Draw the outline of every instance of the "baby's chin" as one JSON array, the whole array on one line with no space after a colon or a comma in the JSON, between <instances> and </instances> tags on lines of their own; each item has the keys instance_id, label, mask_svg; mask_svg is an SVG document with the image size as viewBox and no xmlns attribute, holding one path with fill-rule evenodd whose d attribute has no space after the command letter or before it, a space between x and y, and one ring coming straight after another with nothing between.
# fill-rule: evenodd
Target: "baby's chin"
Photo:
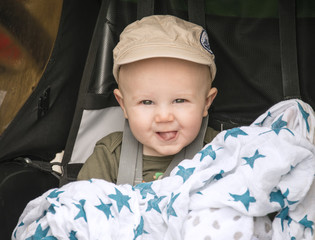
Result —
<instances>
[{"instance_id":1,"label":"baby's chin","mask_svg":"<svg viewBox=\"0 0 315 240\"><path fill-rule=\"evenodd\" d=\"M155 149L155 153L157 153L153 155L158 156L162 157L165 156L170 156L175 155L181 151L184 147L180 146L168 146L166 147L162 147Z\"/></svg>"}]
</instances>

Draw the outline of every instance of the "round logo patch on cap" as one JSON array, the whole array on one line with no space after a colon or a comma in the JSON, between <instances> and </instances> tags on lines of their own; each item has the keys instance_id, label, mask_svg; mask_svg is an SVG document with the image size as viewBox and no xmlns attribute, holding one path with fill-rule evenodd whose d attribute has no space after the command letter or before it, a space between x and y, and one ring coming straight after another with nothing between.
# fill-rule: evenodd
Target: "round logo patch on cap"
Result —
<instances>
[{"instance_id":1,"label":"round logo patch on cap","mask_svg":"<svg viewBox=\"0 0 315 240\"><path fill-rule=\"evenodd\" d=\"M207 30L203 30L201 33L200 38L200 42L203 48L207 50L210 54L213 54L212 49L211 51L209 40L208 35L206 31Z\"/></svg>"}]
</instances>

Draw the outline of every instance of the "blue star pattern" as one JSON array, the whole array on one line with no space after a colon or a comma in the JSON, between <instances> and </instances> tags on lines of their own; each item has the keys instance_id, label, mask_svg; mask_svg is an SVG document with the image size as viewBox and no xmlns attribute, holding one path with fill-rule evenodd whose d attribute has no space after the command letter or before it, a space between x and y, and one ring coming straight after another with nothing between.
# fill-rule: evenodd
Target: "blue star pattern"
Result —
<instances>
[{"instance_id":1,"label":"blue star pattern","mask_svg":"<svg viewBox=\"0 0 315 240\"><path fill-rule=\"evenodd\" d=\"M50 228L49 226L45 229L43 231L41 224L39 224L36 229L35 234L25 240L43 240L41 239L50 240L58 240L55 237L51 236L47 236L47 234Z\"/></svg>"},{"instance_id":2,"label":"blue star pattern","mask_svg":"<svg viewBox=\"0 0 315 240\"><path fill-rule=\"evenodd\" d=\"M78 202L81 204L78 204L74 203L74 204L79 210L79 212L74 219L75 220L76 220L82 217L85 221L86 223L87 221L86 214L84 208L84 207L86 200L83 199Z\"/></svg>"},{"instance_id":3,"label":"blue star pattern","mask_svg":"<svg viewBox=\"0 0 315 240\"><path fill-rule=\"evenodd\" d=\"M181 193L179 193L174 196L174 195L173 191L171 195L171 199L169 203L168 205L167 203L167 214L168 220L170 216L178 217L177 216L177 215L173 207L173 205L176 199L180 194Z\"/></svg>"},{"instance_id":4,"label":"blue star pattern","mask_svg":"<svg viewBox=\"0 0 315 240\"><path fill-rule=\"evenodd\" d=\"M288 188L284 194L283 195L279 189L277 192L271 192L270 195L270 202L278 202L282 209L283 207L284 209L285 203L285 199L288 205L292 205L298 202L299 201L291 201L287 199L287 198L289 194L289 190Z\"/></svg>"},{"instance_id":5,"label":"blue star pattern","mask_svg":"<svg viewBox=\"0 0 315 240\"><path fill-rule=\"evenodd\" d=\"M159 213L161 213L161 211L159 207L159 204L163 198L167 197L165 196L157 197L156 195L154 198L149 200L148 202L148 206L147 207L146 212L151 211L153 209L157 211Z\"/></svg>"},{"instance_id":6,"label":"blue star pattern","mask_svg":"<svg viewBox=\"0 0 315 240\"><path fill-rule=\"evenodd\" d=\"M135 240L140 236L143 234L148 234L145 230L144 232L143 226L144 228L144 221L142 215L140 221L140 222L136 229L134 229L134 240Z\"/></svg>"},{"instance_id":7,"label":"blue star pattern","mask_svg":"<svg viewBox=\"0 0 315 240\"><path fill-rule=\"evenodd\" d=\"M310 228L311 230L312 236L313 234L313 227L311 227L315 224L314 223L313 221L309 221L307 218L307 215L305 215L303 219L298 222L301 224L306 228Z\"/></svg>"},{"instance_id":8,"label":"blue star pattern","mask_svg":"<svg viewBox=\"0 0 315 240\"><path fill-rule=\"evenodd\" d=\"M309 113L308 113L303 109L302 105L298 102L297 101L298 105L298 106L303 118L305 121L308 133L310 131L309 122L308 124Z\"/></svg>"},{"instance_id":9,"label":"blue star pattern","mask_svg":"<svg viewBox=\"0 0 315 240\"><path fill-rule=\"evenodd\" d=\"M214 178L216 180L221 180L219 179L223 178L224 171L222 169L219 174L215 175Z\"/></svg>"},{"instance_id":10,"label":"blue star pattern","mask_svg":"<svg viewBox=\"0 0 315 240\"><path fill-rule=\"evenodd\" d=\"M255 123L255 125L260 126L262 126L268 117L271 117L271 114L269 110L268 112L264 119L260 122L259 123Z\"/></svg>"},{"instance_id":11,"label":"blue star pattern","mask_svg":"<svg viewBox=\"0 0 315 240\"><path fill-rule=\"evenodd\" d=\"M55 207L59 207L57 206L56 205L52 203L48 209L48 213L49 212L53 214L57 213L56 212Z\"/></svg>"},{"instance_id":12,"label":"blue star pattern","mask_svg":"<svg viewBox=\"0 0 315 240\"><path fill-rule=\"evenodd\" d=\"M299 201L291 201L287 199L288 196L290 192L288 188L284 194L283 194L285 197L289 205L292 205L298 202Z\"/></svg>"},{"instance_id":13,"label":"blue star pattern","mask_svg":"<svg viewBox=\"0 0 315 240\"><path fill-rule=\"evenodd\" d=\"M77 231L76 233L76 231L72 231L68 234L71 234L69 236L69 240L78 240L76 236Z\"/></svg>"},{"instance_id":14,"label":"blue star pattern","mask_svg":"<svg viewBox=\"0 0 315 240\"><path fill-rule=\"evenodd\" d=\"M282 209L285 205L284 200L284 196L282 194L280 190L276 191L278 192L271 192L270 195L270 202L275 202L279 203L279 204L281 207Z\"/></svg>"},{"instance_id":15,"label":"blue star pattern","mask_svg":"<svg viewBox=\"0 0 315 240\"><path fill-rule=\"evenodd\" d=\"M23 221L16 227L18 228L24 226L24 222ZM16 239L17 228L14 232L14 236Z\"/></svg>"},{"instance_id":16,"label":"blue star pattern","mask_svg":"<svg viewBox=\"0 0 315 240\"><path fill-rule=\"evenodd\" d=\"M252 202L256 202L256 199L255 198L250 196L250 193L248 188L247 190L244 194L240 195L233 194L229 193L231 197L233 197L235 202L240 201L245 207L247 211L248 211L250 203Z\"/></svg>"},{"instance_id":17,"label":"blue star pattern","mask_svg":"<svg viewBox=\"0 0 315 240\"><path fill-rule=\"evenodd\" d=\"M287 208L286 206L285 208L281 210L281 211L276 217L276 218L280 218L281 223L282 231L284 230L284 226L283 225L285 220L288 221L288 226L291 223L292 219L288 216L289 210L288 206Z\"/></svg>"},{"instance_id":18,"label":"blue star pattern","mask_svg":"<svg viewBox=\"0 0 315 240\"><path fill-rule=\"evenodd\" d=\"M243 157L242 160L243 158L246 162L245 166L246 165L248 164L252 169L253 169L255 161L259 158L263 158L266 157L266 156L259 153L258 149L257 149L252 157Z\"/></svg>"},{"instance_id":19,"label":"blue star pattern","mask_svg":"<svg viewBox=\"0 0 315 240\"><path fill-rule=\"evenodd\" d=\"M152 186L153 182L148 182L146 183L141 183L136 185L135 188L136 189L140 190L140 194L142 195L142 199L145 199L149 193L153 195L155 195L157 194L153 191Z\"/></svg>"},{"instance_id":20,"label":"blue star pattern","mask_svg":"<svg viewBox=\"0 0 315 240\"><path fill-rule=\"evenodd\" d=\"M108 195L108 197L116 201L117 206L118 210L118 212L120 212L123 206L127 207L132 214L132 211L128 202L128 201L132 198L127 195L123 195L117 188L115 188L116 194L112 194Z\"/></svg>"},{"instance_id":21,"label":"blue star pattern","mask_svg":"<svg viewBox=\"0 0 315 240\"><path fill-rule=\"evenodd\" d=\"M48 198L58 198L60 194L64 192L65 191L58 191L58 189L56 189L52 191L47 197Z\"/></svg>"},{"instance_id":22,"label":"blue star pattern","mask_svg":"<svg viewBox=\"0 0 315 240\"><path fill-rule=\"evenodd\" d=\"M101 199L99 199L101 203L100 205L96 206L95 207L101 211L102 211L106 216L108 220L110 216L113 217L114 217L111 213L110 207L112 206L111 202L110 204L104 204Z\"/></svg>"},{"instance_id":23,"label":"blue star pattern","mask_svg":"<svg viewBox=\"0 0 315 240\"><path fill-rule=\"evenodd\" d=\"M240 135L244 136L248 135L248 134L239 128L235 128L227 130L224 137L224 141L230 136L236 138Z\"/></svg>"},{"instance_id":24,"label":"blue star pattern","mask_svg":"<svg viewBox=\"0 0 315 240\"><path fill-rule=\"evenodd\" d=\"M288 126L287 125L287 122L283 120L282 119L283 115L281 115L271 126L272 130L264 132L258 135L266 134L264 133L272 132L272 131L276 133L278 136L280 132L281 130L285 130L289 131L294 137L294 133L289 129L284 127Z\"/></svg>"},{"instance_id":25,"label":"blue star pattern","mask_svg":"<svg viewBox=\"0 0 315 240\"><path fill-rule=\"evenodd\" d=\"M208 179L204 181L203 182L205 186L211 183L215 180L217 181L221 179L222 178L223 178L224 171L222 169L219 173L213 176L210 176L209 179Z\"/></svg>"},{"instance_id":26,"label":"blue star pattern","mask_svg":"<svg viewBox=\"0 0 315 240\"><path fill-rule=\"evenodd\" d=\"M216 150L213 150L213 149L212 145L210 145L208 146L204 149L199 152L200 154L201 152L200 162L203 161L203 160L206 156L210 156L214 161L216 158L216 151L220 150L221 149L223 148L221 147Z\"/></svg>"},{"instance_id":27,"label":"blue star pattern","mask_svg":"<svg viewBox=\"0 0 315 240\"><path fill-rule=\"evenodd\" d=\"M185 169L185 168L179 165L178 167L179 169L176 174L177 175L183 178L183 182L185 182L193 173L195 169L196 168L189 168Z\"/></svg>"}]
</instances>

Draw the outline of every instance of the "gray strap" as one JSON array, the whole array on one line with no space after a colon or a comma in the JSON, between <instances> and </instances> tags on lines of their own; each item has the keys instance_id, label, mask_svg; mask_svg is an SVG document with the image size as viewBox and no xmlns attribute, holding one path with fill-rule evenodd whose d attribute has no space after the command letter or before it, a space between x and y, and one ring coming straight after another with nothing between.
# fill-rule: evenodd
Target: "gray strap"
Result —
<instances>
[{"instance_id":1,"label":"gray strap","mask_svg":"<svg viewBox=\"0 0 315 240\"><path fill-rule=\"evenodd\" d=\"M133 185L135 180L136 166L138 165L137 173L136 177L139 182L139 171L141 171L141 178L140 183L142 180L142 147L140 143L136 140L131 131L129 125L128 120L125 120L125 124L123 134L121 154L120 159L117 180L117 184L129 184Z\"/></svg>"},{"instance_id":2,"label":"gray strap","mask_svg":"<svg viewBox=\"0 0 315 240\"><path fill-rule=\"evenodd\" d=\"M136 164L135 177L134 181L134 185L136 185L140 183L142 183L143 177L143 167L142 169L143 161L143 146L142 144L138 142L138 151Z\"/></svg>"},{"instance_id":3,"label":"gray strap","mask_svg":"<svg viewBox=\"0 0 315 240\"><path fill-rule=\"evenodd\" d=\"M208 124L208 116L204 118L203 119L201 127L201 128L198 135L194 141L189 145L183 149L177 154L176 154L168 167L163 175L163 177L165 177L169 176L171 172L182 160L187 159L192 159L196 153L200 151L203 146L204 139L206 132Z\"/></svg>"}]
</instances>

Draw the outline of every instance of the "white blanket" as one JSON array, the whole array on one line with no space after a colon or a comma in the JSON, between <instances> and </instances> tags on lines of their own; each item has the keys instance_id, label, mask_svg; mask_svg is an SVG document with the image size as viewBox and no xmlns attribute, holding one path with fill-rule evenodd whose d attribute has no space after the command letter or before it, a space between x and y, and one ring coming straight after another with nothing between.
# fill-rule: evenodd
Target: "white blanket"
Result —
<instances>
[{"instance_id":1,"label":"white blanket","mask_svg":"<svg viewBox=\"0 0 315 240\"><path fill-rule=\"evenodd\" d=\"M289 100L278 103L261 116L250 126L223 131L190 160L184 160L174 169L169 177L149 183L143 183L133 187L129 185L117 185L101 180L94 179L70 183L58 189L51 189L27 205L12 235L12 239L99 239L168 239L172 240L193 239L293 239L312 239L314 230L315 210L315 186L312 186L315 171L314 122L314 113L309 105L299 100ZM278 213L272 222L267 216L271 213Z\"/></svg>"}]
</instances>

